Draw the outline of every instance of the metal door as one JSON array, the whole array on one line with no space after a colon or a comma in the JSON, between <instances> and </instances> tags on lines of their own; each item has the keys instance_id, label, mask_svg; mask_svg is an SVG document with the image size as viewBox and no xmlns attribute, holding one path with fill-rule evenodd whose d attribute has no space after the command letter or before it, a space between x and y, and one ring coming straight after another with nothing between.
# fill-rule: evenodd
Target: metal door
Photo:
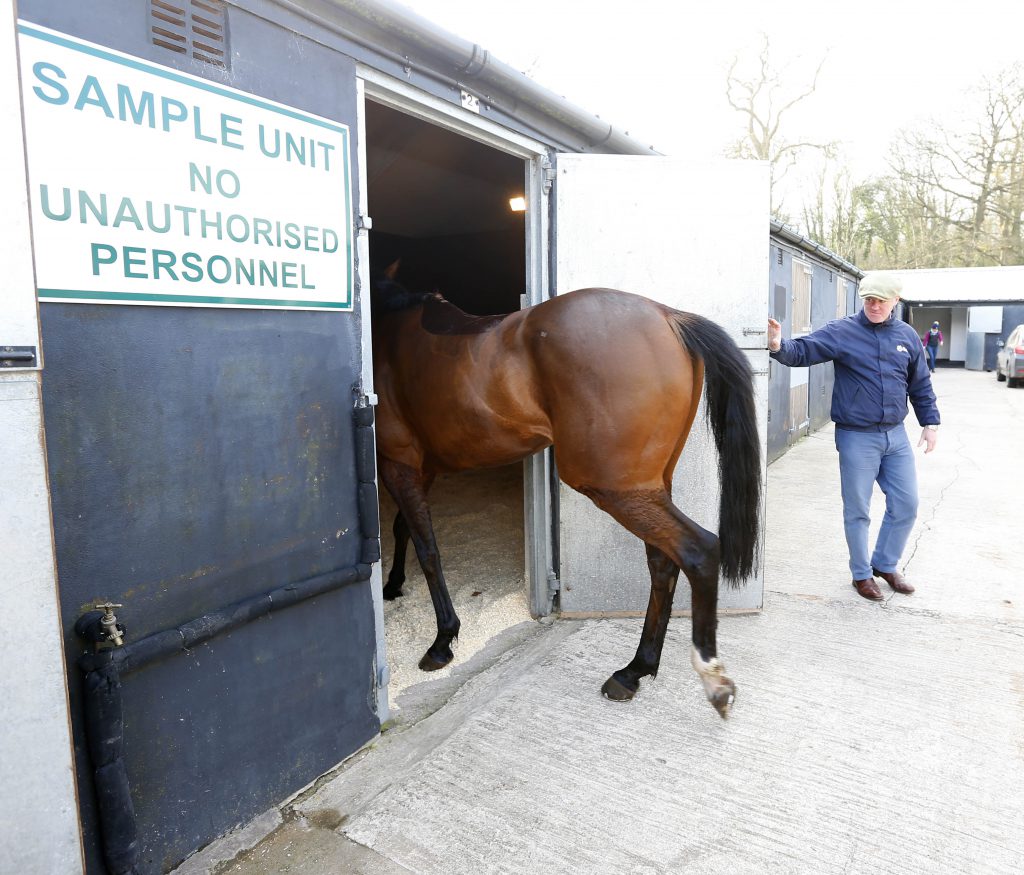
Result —
<instances>
[{"instance_id":1,"label":"metal door","mask_svg":"<svg viewBox=\"0 0 1024 875\"><path fill-rule=\"evenodd\" d=\"M638 293L675 307L711 318L726 329L749 357L756 376L760 431L765 435L768 385L766 326L769 268L765 243L769 234L768 179L766 166L753 162L696 163L656 157L558 155L555 186L556 224L555 289L560 293L591 286L613 287ZM560 604L563 616L645 612L650 584L643 545L582 496L562 484L559 496ZM675 473L672 497L680 508L705 528L717 530L718 500L717 459L712 438L699 415ZM753 610L762 606L763 577L760 573L738 589L721 589L720 605L723 610ZM675 609L688 610L688 587L676 595Z\"/></svg>"},{"instance_id":2,"label":"metal door","mask_svg":"<svg viewBox=\"0 0 1024 875\"><path fill-rule=\"evenodd\" d=\"M367 579L378 552L371 413L362 392L365 370L361 318L353 271L355 73L353 61L263 17L220 2L142 3L25 0L19 36L45 368L44 406L59 584L68 659L78 784L89 871L161 872L219 835L267 810L338 763L379 731L376 641L380 610ZM114 603L121 646L112 648L100 602Z\"/></svg>"}]
</instances>

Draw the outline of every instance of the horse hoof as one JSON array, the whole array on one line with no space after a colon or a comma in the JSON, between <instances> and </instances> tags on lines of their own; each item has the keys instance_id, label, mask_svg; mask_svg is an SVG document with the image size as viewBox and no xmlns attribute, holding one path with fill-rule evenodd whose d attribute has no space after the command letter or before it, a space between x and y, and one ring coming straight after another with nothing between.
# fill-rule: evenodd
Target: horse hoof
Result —
<instances>
[{"instance_id":1,"label":"horse hoof","mask_svg":"<svg viewBox=\"0 0 1024 875\"><path fill-rule=\"evenodd\" d=\"M404 595L401 586L393 587L389 584L383 588L383 599L389 601L394 600Z\"/></svg>"},{"instance_id":2,"label":"horse hoof","mask_svg":"<svg viewBox=\"0 0 1024 875\"><path fill-rule=\"evenodd\" d=\"M636 691L629 689L612 675L603 685L601 689L602 694L607 698L614 701L630 701L634 696Z\"/></svg>"},{"instance_id":3,"label":"horse hoof","mask_svg":"<svg viewBox=\"0 0 1024 875\"><path fill-rule=\"evenodd\" d=\"M446 658L440 660L431 654L429 649L421 659L419 663L419 668L426 672L436 671L443 668L449 664L453 658L453 654L449 653Z\"/></svg>"},{"instance_id":4,"label":"horse hoof","mask_svg":"<svg viewBox=\"0 0 1024 875\"><path fill-rule=\"evenodd\" d=\"M720 716L724 719L728 718L731 707L735 700L735 687L731 684L720 686L708 699Z\"/></svg>"}]
</instances>

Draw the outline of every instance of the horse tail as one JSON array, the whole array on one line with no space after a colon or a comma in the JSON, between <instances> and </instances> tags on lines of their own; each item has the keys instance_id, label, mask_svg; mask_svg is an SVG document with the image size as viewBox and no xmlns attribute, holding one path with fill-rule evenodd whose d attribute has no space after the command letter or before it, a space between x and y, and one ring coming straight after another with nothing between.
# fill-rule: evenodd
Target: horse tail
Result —
<instances>
[{"instance_id":1,"label":"horse tail","mask_svg":"<svg viewBox=\"0 0 1024 875\"><path fill-rule=\"evenodd\" d=\"M722 576L735 587L756 569L760 545L761 449L754 398L753 374L747 358L725 331L714 322L695 314L673 311L670 320L683 347L703 362L705 377L706 416L716 444L721 492L720 502L719 535Z\"/></svg>"}]
</instances>

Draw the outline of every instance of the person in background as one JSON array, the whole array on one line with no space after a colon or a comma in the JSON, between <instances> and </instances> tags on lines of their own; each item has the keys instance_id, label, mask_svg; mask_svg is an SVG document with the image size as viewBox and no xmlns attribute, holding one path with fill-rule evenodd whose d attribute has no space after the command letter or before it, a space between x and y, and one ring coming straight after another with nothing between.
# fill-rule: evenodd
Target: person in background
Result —
<instances>
[{"instance_id":1,"label":"person in background","mask_svg":"<svg viewBox=\"0 0 1024 875\"><path fill-rule=\"evenodd\" d=\"M918 335L910 325L892 317L903 285L895 275L878 272L865 275L858 289L864 308L855 315L835 320L808 335L793 340L782 339L780 322L768 319L768 345L771 357L783 365L801 367L831 361L835 364L831 413L839 459L844 524L853 587L862 598L879 601L884 598L874 578L879 577L898 593L911 594L915 590L897 568L916 519L918 503L916 464L903 422L908 413L908 397L923 430L917 446L926 445L926 454L935 450L940 419L929 371ZM876 481L885 495L886 508L873 552L869 552L870 499Z\"/></svg>"},{"instance_id":2,"label":"person in background","mask_svg":"<svg viewBox=\"0 0 1024 875\"><path fill-rule=\"evenodd\" d=\"M943 345L943 335L940 329L938 321L935 321L928 332L921 336L921 341L927 353L930 372L934 374L936 366L936 360L938 349Z\"/></svg>"}]
</instances>

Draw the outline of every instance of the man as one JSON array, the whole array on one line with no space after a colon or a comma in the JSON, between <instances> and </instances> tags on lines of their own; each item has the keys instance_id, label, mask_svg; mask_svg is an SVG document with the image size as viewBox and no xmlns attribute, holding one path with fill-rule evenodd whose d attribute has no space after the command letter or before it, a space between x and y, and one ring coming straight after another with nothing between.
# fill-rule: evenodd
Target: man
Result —
<instances>
[{"instance_id":1,"label":"man","mask_svg":"<svg viewBox=\"0 0 1024 875\"><path fill-rule=\"evenodd\" d=\"M780 323L769 317L768 342L771 357L783 365L803 367L832 360L835 372L831 411L839 457L845 532L854 587L863 598L877 601L884 598L874 578L882 578L896 593L911 594L915 589L896 569L916 518L918 501L915 461L903 423L908 411L908 396L923 430L918 446L926 445L926 454L935 449L940 418L922 345L914 328L892 316L903 286L896 276L878 272L864 275L858 291L865 304L858 314L833 321L803 338L782 340ZM873 553L868 552L869 509L873 486L876 480L886 497L886 509Z\"/></svg>"}]
</instances>

